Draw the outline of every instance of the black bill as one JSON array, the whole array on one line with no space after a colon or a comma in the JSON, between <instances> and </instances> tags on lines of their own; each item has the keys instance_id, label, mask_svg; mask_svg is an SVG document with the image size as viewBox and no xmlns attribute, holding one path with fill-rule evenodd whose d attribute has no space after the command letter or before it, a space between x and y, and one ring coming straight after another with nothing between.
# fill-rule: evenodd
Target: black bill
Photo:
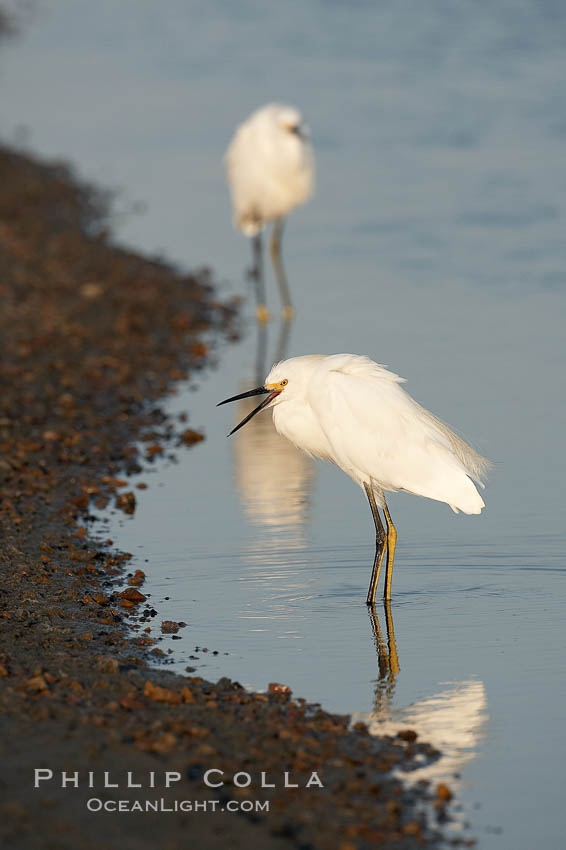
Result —
<instances>
[{"instance_id":1,"label":"black bill","mask_svg":"<svg viewBox=\"0 0 566 850\"><path fill-rule=\"evenodd\" d=\"M281 392L278 390L271 391L262 386L229 398L217 404L217 406L257 395L268 394L267 398L262 401L260 405L253 410L236 426L232 430L227 436L230 436L241 428L258 413L262 410Z\"/></svg>"}]
</instances>

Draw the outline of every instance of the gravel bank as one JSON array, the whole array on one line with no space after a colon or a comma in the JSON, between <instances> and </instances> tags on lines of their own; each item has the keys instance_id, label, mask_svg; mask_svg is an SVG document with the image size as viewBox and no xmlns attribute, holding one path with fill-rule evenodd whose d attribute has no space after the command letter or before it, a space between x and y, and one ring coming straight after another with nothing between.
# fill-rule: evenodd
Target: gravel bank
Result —
<instances>
[{"instance_id":1,"label":"gravel bank","mask_svg":"<svg viewBox=\"0 0 566 850\"><path fill-rule=\"evenodd\" d=\"M158 667L160 649L144 630L143 573L128 574L128 556L92 535L89 509L113 503L131 511L144 492L129 489L126 475L170 448L190 450L204 436L166 418L158 403L172 383L214 364L214 343L235 334L236 307L218 302L207 271L192 276L114 245L108 232L105 195L79 183L65 167L43 164L9 149L0 149L0 524L0 681L1 763L0 842L9 848L182 847L341 848L439 846L436 817L424 818L421 804L428 799L441 817L448 806L449 789L404 789L392 775L393 768L438 755L411 737L374 740L363 726L349 731L348 718L331 715L278 687L265 694L252 694L225 678L216 683L174 675ZM208 769L222 770L210 779L226 783L211 789L203 779ZM241 788L232 778L238 772L251 775L251 785ZM182 799L191 803L192 811L173 811ZM269 802L269 811L252 811L256 801ZM39 788L34 789L34 769L44 770ZM134 811L148 802L165 810ZM285 771L296 788L283 788ZM112 811L122 799L130 811ZM72 777L63 789L61 771Z\"/></svg>"}]
</instances>

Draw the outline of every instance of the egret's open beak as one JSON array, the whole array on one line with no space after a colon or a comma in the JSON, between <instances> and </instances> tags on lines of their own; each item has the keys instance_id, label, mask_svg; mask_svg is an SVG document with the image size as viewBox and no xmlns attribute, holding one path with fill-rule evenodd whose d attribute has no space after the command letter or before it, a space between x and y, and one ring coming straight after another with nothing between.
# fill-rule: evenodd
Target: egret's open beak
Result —
<instances>
[{"instance_id":1,"label":"egret's open beak","mask_svg":"<svg viewBox=\"0 0 566 850\"><path fill-rule=\"evenodd\" d=\"M270 390L262 386L229 398L217 404L218 407L224 404L257 395L268 394L267 398L263 400L261 404L249 413L227 436L230 436L236 432L258 413L266 407L282 390Z\"/></svg>"}]
</instances>

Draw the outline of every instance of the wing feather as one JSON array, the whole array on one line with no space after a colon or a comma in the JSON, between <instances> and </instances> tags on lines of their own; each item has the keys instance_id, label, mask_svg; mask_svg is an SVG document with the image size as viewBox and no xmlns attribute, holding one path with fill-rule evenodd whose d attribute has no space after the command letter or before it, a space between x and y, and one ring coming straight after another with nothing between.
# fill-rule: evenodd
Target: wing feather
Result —
<instances>
[{"instance_id":1,"label":"wing feather","mask_svg":"<svg viewBox=\"0 0 566 850\"><path fill-rule=\"evenodd\" d=\"M339 465L359 484L370 479L386 490L402 489L458 506L458 500L466 506L472 496L471 489L482 502L467 476L480 480L489 466L488 462L470 447L447 426L415 402L400 386L402 379L365 357L338 355L325 359L319 379L315 373L309 387L309 401L333 450Z\"/></svg>"}]
</instances>

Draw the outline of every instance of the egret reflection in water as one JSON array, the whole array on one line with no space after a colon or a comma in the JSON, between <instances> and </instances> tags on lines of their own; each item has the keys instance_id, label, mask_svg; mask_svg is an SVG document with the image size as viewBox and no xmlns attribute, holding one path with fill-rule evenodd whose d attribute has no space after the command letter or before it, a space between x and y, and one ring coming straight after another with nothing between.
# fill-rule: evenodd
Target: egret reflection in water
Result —
<instances>
[{"instance_id":1,"label":"egret reflection in water","mask_svg":"<svg viewBox=\"0 0 566 850\"><path fill-rule=\"evenodd\" d=\"M314 478L314 464L309 458L276 432L270 414L255 416L231 443L234 458L235 484L246 517L255 525L269 529L271 545L266 546L266 540L262 539L260 547L264 553L279 545L283 535L287 546L302 547L305 543L304 524L309 512L311 495ZM268 326L260 322L257 327L256 380L263 380L267 368L284 357L288 345L291 327L290 320L282 320L272 360L268 362ZM235 410L235 420L240 421L257 405L253 398L241 399ZM272 534L278 528L282 534ZM243 388L250 384L246 381Z\"/></svg>"},{"instance_id":2,"label":"egret reflection in water","mask_svg":"<svg viewBox=\"0 0 566 850\"><path fill-rule=\"evenodd\" d=\"M402 709L393 709L392 705L397 679L401 670L396 643L391 606L388 601L384 601L385 630L383 632L375 606L368 609L378 658L378 676L375 682L375 694L374 711L352 714L352 722L364 721L368 727L371 734L380 735L386 734L395 735L401 730L414 729L420 737L435 747L443 753L438 760L410 773L411 781L448 779L454 785L463 766L478 755L479 743L484 736L487 717L487 700L483 682L473 679L447 683L445 688L432 696L421 699Z\"/></svg>"}]
</instances>

